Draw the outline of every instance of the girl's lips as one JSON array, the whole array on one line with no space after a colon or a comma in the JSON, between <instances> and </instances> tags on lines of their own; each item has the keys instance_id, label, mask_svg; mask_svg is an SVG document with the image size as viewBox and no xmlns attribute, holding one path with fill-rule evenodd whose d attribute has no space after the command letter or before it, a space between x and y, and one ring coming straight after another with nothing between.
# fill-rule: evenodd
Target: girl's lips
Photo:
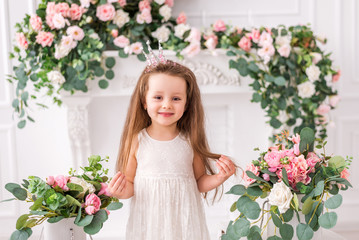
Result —
<instances>
[{"instance_id":1,"label":"girl's lips","mask_svg":"<svg viewBox=\"0 0 359 240\"><path fill-rule=\"evenodd\" d=\"M170 117L170 116L174 115L174 113L160 112L159 114L162 116L166 117Z\"/></svg>"}]
</instances>

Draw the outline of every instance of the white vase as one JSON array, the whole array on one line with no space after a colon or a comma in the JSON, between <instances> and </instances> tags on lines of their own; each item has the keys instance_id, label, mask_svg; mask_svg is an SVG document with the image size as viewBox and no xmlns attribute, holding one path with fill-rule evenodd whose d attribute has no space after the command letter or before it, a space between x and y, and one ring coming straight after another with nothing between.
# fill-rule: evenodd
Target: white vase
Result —
<instances>
[{"instance_id":1,"label":"white vase","mask_svg":"<svg viewBox=\"0 0 359 240\"><path fill-rule=\"evenodd\" d=\"M56 223L51 223L45 222L44 231L44 236L43 240L86 240L86 234L83 229L83 227L80 227L74 224L74 222L75 218L65 218Z\"/></svg>"}]
</instances>

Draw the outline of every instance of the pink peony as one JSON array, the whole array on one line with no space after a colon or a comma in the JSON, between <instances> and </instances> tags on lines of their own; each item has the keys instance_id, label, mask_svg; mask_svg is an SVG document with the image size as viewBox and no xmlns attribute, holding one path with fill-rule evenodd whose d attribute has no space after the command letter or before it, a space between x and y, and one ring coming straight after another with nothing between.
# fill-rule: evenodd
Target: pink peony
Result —
<instances>
[{"instance_id":1,"label":"pink peony","mask_svg":"<svg viewBox=\"0 0 359 240\"><path fill-rule=\"evenodd\" d=\"M54 185L55 181L55 178L52 176L48 176L47 180L47 184L51 186Z\"/></svg>"},{"instance_id":2,"label":"pink peony","mask_svg":"<svg viewBox=\"0 0 359 240\"><path fill-rule=\"evenodd\" d=\"M33 30L37 32L41 30L42 28L42 21L40 17L36 15L32 15L34 16L31 16L30 20L30 24Z\"/></svg>"},{"instance_id":3,"label":"pink peony","mask_svg":"<svg viewBox=\"0 0 359 240\"><path fill-rule=\"evenodd\" d=\"M187 19L187 18L184 12L181 12L177 18L176 21L177 24L185 24Z\"/></svg>"},{"instance_id":4,"label":"pink peony","mask_svg":"<svg viewBox=\"0 0 359 240\"><path fill-rule=\"evenodd\" d=\"M170 7L173 7L174 3L174 0L166 0L165 3L166 4Z\"/></svg>"},{"instance_id":5,"label":"pink peony","mask_svg":"<svg viewBox=\"0 0 359 240\"><path fill-rule=\"evenodd\" d=\"M340 174L340 177L345 179L348 180L349 180L350 173L349 172L347 168L344 168ZM346 186L343 184L337 184L339 188L343 188Z\"/></svg>"},{"instance_id":6,"label":"pink peony","mask_svg":"<svg viewBox=\"0 0 359 240\"><path fill-rule=\"evenodd\" d=\"M307 159L307 163L310 168L312 169L309 169L313 172L314 172L314 168L316 164L316 163L320 162L321 159L313 152L309 152L311 153L308 153L307 157L306 161Z\"/></svg>"},{"instance_id":7,"label":"pink peony","mask_svg":"<svg viewBox=\"0 0 359 240\"><path fill-rule=\"evenodd\" d=\"M56 6L55 2L50 2L47 4L46 11L46 15L48 15L55 14L56 12Z\"/></svg>"},{"instance_id":8,"label":"pink peony","mask_svg":"<svg viewBox=\"0 0 359 240\"><path fill-rule=\"evenodd\" d=\"M109 194L107 187L108 189L108 185L105 183L101 183L101 189L98 194L98 196L102 195L111 196L110 192Z\"/></svg>"},{"instance_id":9,"label":"pink peony","mask_svg":"<svg viewBox=\"0 0 359 240\"><path fill-rule=\"evenodd\" d=\"M224 32L226 30L226 26L223 20L218 20L214 23L213 27L214 31L219 32Z\"/></svg>"},{"instance_id":10,"label":"pink peony","mask_svg":"<svg viewBox=\"0 0 359 240\"><path fill-rule=\"evenodd\" d=\"M332 78L332 82L334 83L338 82L341 75L341 70L339 70L338 69L337 74L333 75Z\"/></svg>"},{"instance_id":11,"label":"pink peony","mask_svg":"<svg viewBox=\"0 0 359 240\"><path fill-rule=\"evenodd\" d=\"M113 42L114 42L114 45L119 46L117 47L123 48L129 45L130 43L129 39L122 35L120 36L115 38Z\"/></svg>"},{"instance_id":12,"label":"pink peony","mask_svg":"<svg viewBox=\"0 0 359 240\"><path fill-rule=\"evenodd\" d=\"M36 37L36 42L41 45L43 46L41 47L50 46L51 46L54 38L54 36L51 32L47 32L41 31Z\"/></svg>"},{"instance_id":13,"label":"pink peony","mask_svg":"<svg viewBox=\"0 0 359 240\"><path fill-rule=\"evenodd\" d=\"M85 210L88 215L92 215L99 211L100 210L101 202L100 198L95 194L93 193L88 195L87 194L85 201Z\"/></svg>"},{"instance_id":14,"label":"pink peony","mask_svg":"<svg viewBox=\"0 0 359 240\"><path fill-rule=\"evenodd\" d=\"M300 157L290 158L290 162L289 164L285 164L284 167L286 170L288 178L288 180L291 186L295 189L296 189L296 184L299 182L303 182L301 183L307 184L309 183L311 179L309 176L310 170L308 170L308 165L306 160L305 160L303 155L298 156ZM282 169L281 169L276 172L278 177L282 179Z\"/></svg>"},{"instance_id":15,"label":"pink peony","mask_svg":"<svg viewBox=\"0 0 359 240\"><path fill-rule=\"evenodd\" d=\"M28 42L24 34L25 33L20 32L22 33L16 33L16 38L17 44L18 44L20 48L25 49L29 48L28 47Z\"/></svg>"},{"instance_id":16,"label":"pink peony","mask_svg":"<svg viewBox=\"0 0 359 240\"><path fill-rule=\"evenodd\" d=\"M251 48L252 45L250 39L249 39L246 37L244 35L238 43L238 46L244 50L244 51L249 52Z\"/></svg>"},{"instance_id":17,"label":"pink peony","mask_svg":"<svg viewBox=\"0 0 359 240\"><path fill-rule=\"evenodd\" d=\"M321 104L317 109L317 114L322 115L322 116L328 113L330 110L331 109L329 105L325 104Z\"/></svg>"},{"instance_id":18,"label":"pink peony","mask_svg":"<svg viewBox=\"0 0 359 240\"><path fill-rule=\"evenodd\" d=\"M259 168L252 163L251 163L247 165L245 171L246 172L247 171L251 171L254 175L258 176L259 174ZM244 174L243 179L245 180L248 185L249 185L254 182L256 181L256 180L249 177L248 176L245 172Z\"/></svg>"},{"instance_id":19,"label":"pink peony","mask_svg":"<svg viewBox=\"0 0 359 240\"><path fill-rule=\"evenodd\" d=\"M68 28L66 32L68 35L72 36L73 39L79 41L81 41L84 37L84 32L80 27L76 26L72 26Z\"/></svg>"},{"instance_id":20,"label":"pink peony","mask_svg":"<svg viewBox=\"0 0 359 240\"><path fill-rule=\"evenodd\" d=\"M68 3L62 2L64 3L59 3L55 5L55 11L56 13L60 13L63 17L69 17L70 15L70 11L69 13L70 9Z\"/></svg>"},{"instance_id":21,"label":"pink peony","mask_svg":"<svg viewBox=\"0 0 359 240\"><path fill-rule=\"evenodd\" d=\"M80 20L82 16L82 14L86 11L85 8L82 7L76 4L71 4L71 8L69 10L69 14L71 18L71 20Z\"/></svg>"},{"instance_id":22,"label":"pink peony","mask_svg":"<svg viewBox=\"0 0 359 240\"><path fill-rule=\"evenodd\" d=\"M250 38L251 38L253 42L258 43L261 35L259 30L257 29L252 29L252 32L250 34Z\"/></svg>"},{"instance_id":23,"label":"pink peony","mask_svg":"<svg viewBox=\"0 0 359 240\"><path fill-rule=\"evenodd\" d=\"M121 7L123 7L127 4L126 0L118 0L118 4L119 3Z\"/></svg>"},{"instance_id":24,"label":"pink peony","mask_svg":"<svg viewBox=\"0 0 359 240\"><path fill-rule=\"evenodd\" d=\"M145 9L149 9L150 12L151 10L150 2L147 0L142 0L144 1L140 1L139 4L139 8L141 12Z\"/></svg>"},{"instance_id":25,"label":"pink peony","mask_svg":"<svg viewBox=\"0 0 359 240\"><path fill-rule=\"evenodd\" d=\"M280 151L277 151L273 150L275 151L270 151L265 154L264 159L268 164L269 168L268 170L272 172L276 172L281 166L280 160L282 156L281 155Z\"/></svg>"},{"instance_id":26,"label":"pink peony","mask_svg":"<svg viewBox=\"0 0 359 240\"><path fill-rule=\"evenodd\" d=\"M185 55L189 57L193 57L199 53L200 51L200 44L199 40L198 42L196 41L194 41L189 44L191 45L189 45L181 51L181 54Z\"/></svg>"},{"instance_id":27,"label":"pink peony","mask_svg":"<svg viewBox=\"0 0 359 240\"><path fill-rule=\"evenodd\" d=\"M336 106L340 100L340 97L337 95L333 95L329 97L329 100L330 106L335 107L336 107Z\"/></svg>"},{"instance_id":28,"label":"pink peony","mask_svg":"<svg viewBox=\"0 0 359 240\"><path fill-rule=\"evenodd\" d=\"M68 191L69 189L66 184L67 184L67 183L69 179L69 178L62 175L59 175L55 177L55 185L54 183L53 187L58 186L65 191Z\"/></svg>"}]
</instances>

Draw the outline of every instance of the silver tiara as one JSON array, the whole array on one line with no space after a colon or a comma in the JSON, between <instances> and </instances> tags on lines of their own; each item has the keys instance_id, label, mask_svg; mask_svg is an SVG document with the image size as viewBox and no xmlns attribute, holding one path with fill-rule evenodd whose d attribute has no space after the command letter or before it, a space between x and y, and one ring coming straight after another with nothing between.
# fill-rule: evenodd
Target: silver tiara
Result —
<instances>
[{"instance_id":1,"label":"silver tiara","mask_svg":"<svg viewBox=\"0 0 359 240\"><path fill-rule=\"evenodd\" d=\"M150 42L149 39L146 43L148 47L148 52L150 53L146 54L143 49L142 47L142 51L146 58L147 62L147 67L149 68L157 66L160 63L166 64L167 62L167 60L163 54L163 49L161 45L161 41L159 39L159 54L157 55L156 56L150 46Z\"/></svg>"}]
</instances>

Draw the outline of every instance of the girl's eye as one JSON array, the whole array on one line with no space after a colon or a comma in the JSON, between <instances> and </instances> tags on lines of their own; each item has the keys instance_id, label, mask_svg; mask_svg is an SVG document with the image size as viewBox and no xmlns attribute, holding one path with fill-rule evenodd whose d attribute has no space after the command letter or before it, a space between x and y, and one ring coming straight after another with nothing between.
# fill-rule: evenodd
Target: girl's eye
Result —
<instances>
[{"instance_id":1,"label":"girl's eye","mask_svg":"<svg viewBox=\"0 0 359 240\"><path fill-rule=\"evenodd\" d=\"M174 97L173 100L175 101L179 101L182 100L178 97Z\"/></svg>"},{"instance_id":2,"label":"girl's eye","mask_svg":"<svg viewBox=\"0 0 359 240\"><path fill-rule=\"evenodd\" d=\"M154 99L159 100L163 99L162 98L161 96L155 96Z\"/></svg>"}]
</instances>

